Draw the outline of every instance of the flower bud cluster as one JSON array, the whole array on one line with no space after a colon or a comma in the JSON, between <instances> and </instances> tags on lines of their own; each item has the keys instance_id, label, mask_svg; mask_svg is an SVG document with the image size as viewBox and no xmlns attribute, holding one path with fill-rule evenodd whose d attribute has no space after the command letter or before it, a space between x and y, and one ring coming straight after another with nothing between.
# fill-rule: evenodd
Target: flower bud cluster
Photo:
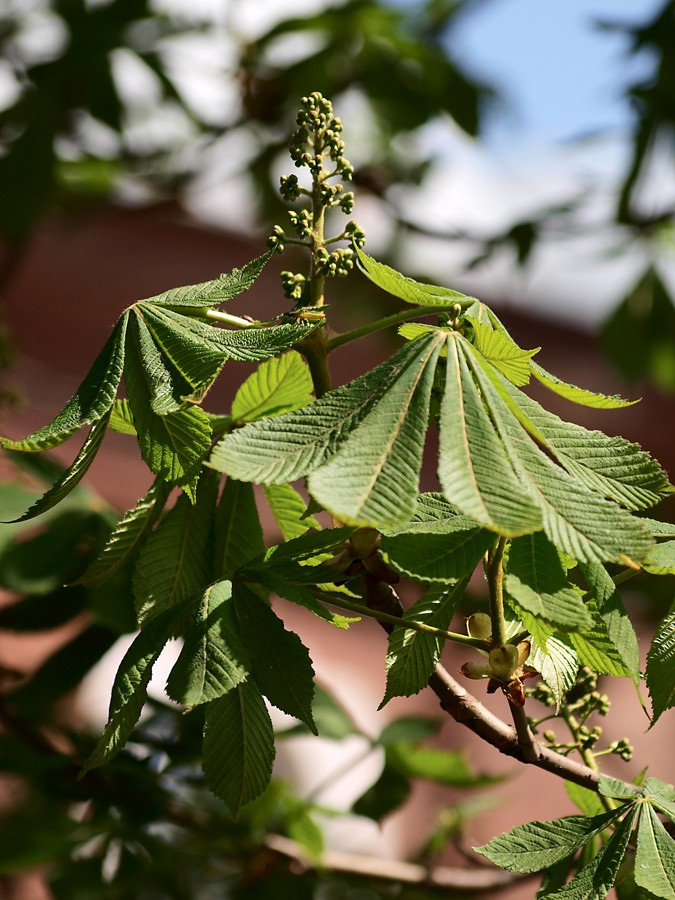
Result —
<instances>
[{"instance_id":1,"label":"flower bud cluster","mask_svg":"<svg viewBox=\"0 0 675 900\"><path fill-rule=\"evenodd\" d=\"M272 234L267 240L267 247L274 252L283 253L285 249L285 233L282 227L275 224Z\"/></svg>"},{"instance_id":2,"label":"flower bud cluster","mask_svg":"<svg viewBox=\"0 0 675 900\"><path fill-rule=\"evenodd\" d=\"M304 239L310 237L312 229L312 216L309 210L304 209L299 211L291 210L288 211L289 220L296 233L300 239Z\"/></svg>"},{"instance_id":3,"label":"flower bud cluster","mask_svg":"<svg viewBox=\"0 0 675 900\"><path fill-rule=\"evenodd\" d=\"M611 743L608 748L610 752L619 756L622 760L627 762L631 760L633 755L633 746L627 738L623 738Z\"/></svg>"},{"instance_id":4,"label":"flower bud cluster","mask_svg":"<svg viewBox=\"0 0 675 900\"><path fill-rule=\"evenodd\" d=\"M302 273L295 273L288 271L283 271L281 274L282 289L285 296L289 299L298 302L303 298L307 279Z\"/></svg>"},{"instance_id":5,"label":"flower bud cluster","mask_svg":"<svg viewBox=\"0 0 675 900\"><path fill-rule=\"evenodd\" d=\"M321 248L317 253L317 260L322 274L327 277L342 277L347 275L354 268L354 251L350 248L338 249L332 252L328 252L325 248Z\"/></svg>"},{"instance_id":6,"label":"flower bud cluster","mask_svg":"<svg viewBox=\"0 0 675 900\"><path fill-rule=\"evenodd\" d=\"M339 117L334 116L332 104L318 92L314 92L308 96L302 98L297 118L297 128L291 137L290 154L297 167L308 167L314 179L318 179L324 169L324 160L327 156L336 166L332 174L340 176L343 180L348 181L353 177L354 169L344 155L345 149L344 141L340 137L343 126ZM339 205L348 215L353 205L353 195L344 192L341 185L331 187L323 180L321 184L321 203L325 207ZM281 188L282 196L291 201L297 199L301 191L296 176L288 176L282 180Z\"/></svg>"}]
</instances>

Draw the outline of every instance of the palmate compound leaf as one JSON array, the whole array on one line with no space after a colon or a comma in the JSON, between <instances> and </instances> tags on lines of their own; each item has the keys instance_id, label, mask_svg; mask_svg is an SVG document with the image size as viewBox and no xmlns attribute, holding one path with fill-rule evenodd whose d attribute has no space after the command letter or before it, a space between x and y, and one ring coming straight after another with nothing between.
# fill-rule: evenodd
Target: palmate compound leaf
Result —
<instances>
[{"instance_id":1,"label":"palmate compound leaf","mask_svg":"<svg viewBox=\"0 0 675 900\"><path fill-rule=\"evenodd\" d=\"M166 483L156 480L146 494L128 511L121 518L111 532L101 553L74 583L89 586L101 584L116 572L141 549L162 510L170 492L170 488Z\"/></svg>"},{"instance_id":2,"label":"palmate compound leaf","mask_svg":"<svg viewBox=\"0 0 675 900\"><path fill-rule=\"evenodd\" d=\"M297 635L285 628L283 623L266 602L244 585L237 585L234 594L234 610L240 629L241 639L248 652L253 675L258 686L273 705L304 723L313 733L317 733L312 714L312 703L314 692L314 671L309 652Z\"/></svg>"},{"instance_id":3,"label":"palmate compound leaf","mask_svg":"<svg viewBox=\"0 0 675 900\"><path fill-rule=\"evenodd\" d=\"M225 802L233 815L237 815L242 806L258 797L266 788L270 780L275 753L272 723L262 695L254 681L249 678L219 699L206 705L203 751L203 769L208 787Z\"/></svg>"},{"instance_id":4,"label":"palmate compound leaf","mask_svg":"<svg viewBox=\"0 0 675 900\"><path fill-rule=\"evenodd\" d=\"M179 410L183 405L183 398L191 392L191 385L173 365L157 345L145 319L138 308L131 310L131 319L127 334L127 344L134 343L133 353L128 349L129 359L133 356L141 362L145 381L150 393L150 404L153 412L160 416Z\"/></svg>"},{"instance_id":5,"label":"palmate compound leaf","mask_svg":"<svg viewBox=\"0 0 675 900\"><path fill-rule=\"evenodd\" d=\"M495 433L503 442L502 457L513 466L528 497L536 507L545 532L552 543L576 559L589 562L612 561L625 564L644 559L654 543L647 529L635 518L616 504L602 497L556 464L536 445L494 384L502 377L458 334L453 341L469 368L495 427ZM484 491L494 490L494 469L484 483ZM446 496L461 508L462 504L444 483ZM443 432L441 438L441 457L443 457ZM465 513L473 516L468 509L463 509Z\"/></svg>"},{"instance_id":6,"label":"palmate compound leaf","mask_svg":"<svg viewBox=\"0 0 675 900\"><path fill-rule=\"evenodd\" d=\"M525 873L538 872L553 865L569 856L621 816L622 810L613 810L594 817L572 816L548 822L535 821L516 827L474 850L497 865L510 871Z\"/></svg>"},{"instance_id":7,"label":"palmate compound leaf","mask_svg":"<svg viewBox=\"0 0 675 900\"><path fill-rule=\"evenodd\" d=\"M414 510L435 362L444 336L440 333L424 337L404 347L390 360L346 386L331 392L302 410L251 424L222 439L215 448L209 464L235 478L275 484L288 482L310 473L309 489L318 502L346 521L378 525L390 524L407 519Z\"/></svg>"},{"instance_id":8,"label":"palmate compound leaf","mask_svg":"<svg viewBox=\"0 0 675 900\"><path fill-rule=\"evenodd\" d=\"M108 413L94 423L76 458L55 484L22 515L11 522L15 523L24 522L50 510L62 500L76 487L91 465L100 447L107 429L109 415Z\"/></svg>"},{"instance_id":9,"label":"palmate compound leaf","mask_svg":"<svg viewBox=\"0 0 675 900\"><path fill-rule=\"evenodd\" d=\"M95 423L106 415L112 406L117 392L123 371L128 314L126 312L116 324L108 340L75 394L51 423L21 440L1 439L2 446L7 449L23 451L42 451L59 445L84 426Z\"/></svg>"},{"instance_id":10,"label":"palmate compound leaf","mask_svg":"<svg viewBox=\"0 0 675 900\"><path fill-rule=\"evenodd\" d=\"M374 259L359 249L357 252L359 268L372 282L385 291L409 303L432 307L452 307L458 303L463 306L469 306L476 302L475 298L469 297L459 292L444 287L418 282L401 274L392 268Z\"/></svg>"},{"instance_id":11,"label":"palmate compound leaf","mask_svg":"<svg viewBox=\"0 0 675 900\"><path fill-rule=\"evenodd\" d=\"M663 712L675 706L675 601L669 612L660 624L655 635L647 658L646 679L652 703L653 715L652 726L659 718Z\"/></svg>"},{"instance_id":12,"label":"palmate compound leaf","mask_svg":"<svg viewBox=\"0 0 675 900\"><path fill-rule=\"evenodd\" d=\"M110 704L109 721L95 749L84 765L83 772L108 762L123 748L138 720L144 704L153 666L173 632L176 622L183 613L182 609L176 607L167 610L142 629L133 642L120 664L113 686Z\"/></svg>"},{"instance_id":13,"label":"palmate compound leaf","mask_svg":"<svg viewBox=\"0 0 675 900\"><path fill-rule=\"evenodd\" d=\"M162 611L192 598L196 599L213 580L212 529L218 481L214 473L204 473L200 480L196 504L192 504L183 493L146 542L138 558L133 579L133 589L139 623L147 622Z\"/></svg>"},{"instance_id":14,"label":"palmate compound leaf","mask_svg":"<svg viewBox=\"0 0 675 900\"><path fill-rule=\"evenodd\" d=\"M541 531L514 539L510 545L505 571L504 587L520 604L532 613L561 626L583 630L590 627L592 620L584 604L581 591L569 582L556 549Z\"/></svg>"},{"instance_id":15,"label":"palmate compound leaf","mask_svg":"<svg viewBox=\"0 0 675 900\"><path fill-rule=\"evenodd\" d=\"M141 302L161 306L174 307L212 308L232 299L250 288L256 281L272 254L269 250L261 256L249 262L241 268L234 268L228 273L219 275L216 279L198 284L174 288L160 294L147 299Z\"/></svg>"},{"instance_id":16,"label":"palmate compound leaf","mask_svg":"<svg viewBox=\"0 0 675 900\"><path fill-rule=\"evenodd\" d=\"M440 658L444 643L442 636L396 626L389 635L386 661L387 679L385 692L380 709L394 696L410 696L417 693L425 687ZM453 615L466 587L468 578L463 578L452 589L429 592L403 613L403 617L447 631Z\"/></svg>"},{"instance_id":17,"label":"palmate compound leaf","mask_svg":"<svg viewBox=\"0 0 675 900\"><path fill-rule=\"evenodd\" d=\"M217 699L235 688L249 677L251 667L234 615L232 598L233 592L231 581L223 580L206 587L197 608L196 619L188 632L181 652L168 678L166 689L171 698L189 708Z\"/></svg>"},{"instance_id":18,"label":"palmate compound leaf","mask_svg":"<svg viewBox=\"0 0 675 900\"><path fill-rule=\"evenodd\" d=\"M473 570L491 544L495 541L494 534L461 515L457 509L439 494L430 493L419 495L413 516L409 522L385 531L382 536L380 549L389 563L395 570L423 583L449 585Z\"/></svg>"},{"instance_id":19,"label":"palmate compound leaf","mask_svg":"<svg viewBox=\"0 0 675 900\"><path fill-rule=\"evenodd\" d=\"M675 896L675 842L658 818L651 804L646 803L642 805L638 827L634 874L635 882L653 895L670 900Z\"/></svg>"}]
</instances>

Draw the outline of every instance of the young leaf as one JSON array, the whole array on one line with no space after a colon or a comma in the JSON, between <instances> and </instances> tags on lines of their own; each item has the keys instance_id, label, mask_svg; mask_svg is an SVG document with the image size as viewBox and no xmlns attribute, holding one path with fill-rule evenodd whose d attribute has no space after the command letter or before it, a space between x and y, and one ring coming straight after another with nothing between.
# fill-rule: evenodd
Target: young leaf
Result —
<instances>
[{"instance_id":1,"label":"young leaf","mask_svg":"<svg viewBox=\"0 0 675 900\"><path fill-rule=\"evenodd\" d=\"M388 765L386 761L378 780L368 788L354 803L351 810L352 814L369 818L379 823L387 816L406 802L412 790L409 778L399 772L394 766Z\"/></svg>"},{"instance_id":2,"label":"young leaf","mask_svg":"<svg viewBox=\"0 0 675 900\"><path fill-rule=\"evenodd\" d=\"M140 624L147 621L162 611L183 601L200 596L212 579L212 538L211 529L217 489L217 478L210 473L201 479L196 505L192 505L184 494L180 496L175 504L148 539L138 558L133 581L134 594Z\"/></svg>"},{"instance_id":3,"label":"young leaf","mask_svg":"<svg viewBox=\"0 0 675 900\"><path fill-rule=\"evenodd\" d=\"M481 527L458 513L457 509L438 495L421 495L418 499L415 513L409 522L385 532L382 537L380 548L393 568L416 580L426 583L450 584L472 571L495 539L493 533ZM424 498L434 498L429 502Z\"/></svg>"},{"instance_id":4,"label":"young leaf","mask_svg":"<svg viewBox=\"0 0 675 900\"><path fill-rule=\"evenodd\" d=\"M17 441L3 438L0 441L5 449L24 451L42 451L59 445L84 426L95 423L106 415L113 404L122 375L125 351L125 338L128 316L126 312L118 322L109 338L76 393L51 423L23 439Z\"/></svg>"},{"instance_id":5,"label":"young leaf","mask_svg":"<svg viewBox=\"0 0 675 900\"><path fill-rule=\"evenodd\" d=\"M272 254L269 250L263 255L251 261L241 268L234 268L228 273L222 274L213 280L194 285L174 288L142 301L144 303L172 307L212 308L232 299L250 288L258 278Z\"/></svg>"},{"instance_id":6,"label":"young leaf","mask_svg":"<svg viewBox=\"0 0 675 900\"><path fill-rule=\"evenodd\" d=\"M91 465L100 447L107 429L108 414L95 421L76 458L71 465L63 474L58 481L21 516L13 520L12 523L24 522L37 516L51 509L67 496L78 484Z\"/></svg>"},{"instance_id":7,"label":"young leaf","mask_svg":"<svg viewBox=\"0 0 675 900\"><path fill-rule=\"evenodd\" d=\"M262 794L269 782L275 753L272 724L262 695L253 681L249 679L206 707L203 753L203 769L208 787L225 802L233 815L238 815L240 808Z\"/></svg>"},{"instance_id":8,"label":"young leaf","mask_svg":"<svg viewBox=\"0 0 675 900\"><path fill-rule=\"evenodd\" d=\"M525 873L536 872L549 867L573 854L577 849L603 830L621 815L621 810L615 810L590 818L579 816L566 817L549 822L535 821L517 827L495 838L485 845L473 849L497 865L510 871Z\"/></svg>"},{"instance_id":9,"label":"young leaf","mask_svg":"<svg viewBox=\"0 0 675 900\"><path fill-rule=\"evenodd\" d=\"M239 480L270 484L291 482L317 468L334 453L349 434L362 420L386 392L390 386L418 356L418 344L407 344L389 360L350 383L329 393L303 409L252 423L224 437L215 447L208 465Z\"/></svg>"},{"instance_id":10,"label":"young leaf","mask_svg":"<svg viewBox=\"0 0 675 900\"><path fill-rule=\"evenodd\" d=\"M136 554L144 543L162 510L170 492L169 487L163 482L156 480L145 496L140 499L133 508L125 513L111 532L101 553L74 584L92 586L100 584L108 579Z\"/></svg>"},{"instance_id":11,"label":"young leaf","mask_svg":"<svg viewBox=\"0 0 675 900\"><path fill-rule=\"evenodd\" d=\"M151 408L153 393L152 385L148 382L145 367L136 341L129 341L127 345L127 361L125 371L125 378L129 401L137 432L141 454L148 467L164 481L186 487L193 484L201 468L203 459L210 446L211 432L208 416L198 407L183 408L167 415L156 415Z\"/></svg>"},{"instance_id":12,"label":"young leaf","mask_svg":"<svg viewBox=\"0 0 675 900\"><path fill-rule=\"evenodd\" d=\"M515 471L507 455L480 393L472 377L458 338L454 333L448 337L448 352L446 384L441 406L440 433L439 478L444 490L444 495L467 516L487 528L509 537L540 530L542 526L542 517L524 482Z\"/></svg>"},{"instance_id":13,"label":"young leaf","mask_svg":"<svg viewBox=\"0 0 675 900\"><path fill-rule=\"evenodd\" d=\"M574 684L579 667L579 661L576 651L570 645L568 636L553 634L542 644L537 642L533 653L528 661L541 675L543 679L553 692L557 708L563 701L565 696Z\"/></svg>"},{"instance_id":14,"label":"young leaf","mask_svg":"<svg viewBox=\"0 0 675 900\"><path fill-rule=\"evenodd\" d=\"M525 386L530 382L531 358L542 348L526 351L519 348L506 332L496 331L491 327L475 320L470 320L474 330L474 344L485 360L498 370L513 384L517 386Z\"/></svg>"},{"instance_id":15,"label":"young leaf","mask_svg":"<svg viewBox=\"0 0 675 900\"><path fill-rule=\"evenodd\" d=\"M247 648L255 681L265 695L275 706L306 724L313 733L317 733L312 714L312 701L314 690L314 672L308 650L294 632L286 630L282 622L265 602L243 585L236 587L233 607L239 624L241 639Z\"/></svg>"},{"instance_id":16,"label":"young leaf","mask_svg":"<svg viewBox=\"0 0 675 900\"><path fill-rule=\"evenodd\" d=\"M119 433L136 436L136 431L130 407L127 399L116 399L113 404L110 417L109 424L110 429Z\"/></svg>"},{"instance_id":17,"label":"young leaf","mask_svg":"<svg viewBox=\"0 0 675 900\"><path fill-rule=\"evenodd\" d=\"M381 528L409 519L415 507L436 362L444 338L443 333L422 338L409 346L418 351L399 375L391 380L385 393L342 443L333 456L309 474L308 484L309 493L322 505L345 522Z\"/></svg>"},{"instance_id":18,"label":"young leaf","mask_svg":"<svg viewBox=\"0 0 675 900\"><path fill-rule=\"evenodd\" d=\"M283 355L263 362L252 375L247 378L236 393L231 410L231 418L236 422L250 422L266 417L278 415L304 407L311 402L313 386L308 367L303 358L294 350Z\"/></svg>"},{"instance_id":19,"label":"young leaf","mask_svg":"<svg viewBox=\"0 0 675 900\"><path fill-rule=\"evenodd\" d=\"M656 896L670 900L675 896L675 842L665 829L650 804L644 804L641 809L638 829L634 876L638 885Z\"/></svg>"},{"instance_id":20,"label":"young leaf","mask_svg":"<svg viewBox=\"0 0 675 900\"><path fill-rule=\"evenodd\" d=\"M164 612L140 631L121 662L113 685L108 723L94 751L84 764L83 773L108 762L124 747L140 716L144 704L153 666L173 632L175 621L182 611L174 608Z\"/></svg>"},{"instance_id":21,"label":"young leaf","mask_svg":"<svg viewBox=\"0 0 675 900\"><path fill-rule=\"evenodd\" d=\"M380 708L394 696L410 696L417 693L426 685L438 662L444 645L444 640L441 636L396 626L390 634L386 661L387 675L386 689ZM430 592L403 613L403 617L442 629L447 630L455 610L466 586L467 578L449 591Z\"/></svg>"},{"instance_id":22,"label":"young leaf","mask_svg":"<svg viewBox=\"0 0 675 900\"><path fill-rule=\"evenodd\" d=\"M467 306L475 302L475 298L468 297L462 293L440 286L421 283L405 276L388 266L379 262L359 249L357 252L359 268L372 282L385 291L409 303L433 307L453 307L457 302Z\"/></svg>"},{"instance_id":23,"label":"young leaf","mask_svg":"<svg viewBox=\"0 0 675 900\"><path fill-rule=\"evenodd\" d=\"M640 400L626 400L617 395L607 395L590 391L565 382L548 372L536 362L531 362L532 372L537 380L551 391L568 400L577 404L598 409L614 409L628 407L640 402Z\"/></svg>"},{"instance_id":24,"label":"young leaf","mask_svg":"<svg viewBox=\"0 0 675 900\"><path fill-rule=\"evenodd\" d=\"M216 575L229 578L239 568L264 552L264 540L252 486L250 483L227 479L216 511L215 520L214 557L216 565Z\"/></svg>"},{"instance_id":25,"label":"young leaf","mask_svg":"<svg viewBox=\"0 0 675 900\"><path fill-rule=\"evenodd\" d=\"M614 884L625 855L638 812L634 806L618 825L615 831L604 846L591 862L582 868L569 883L549 896L548 900L604 900Z\"/></svg>"},{"instance_id":26,"label":"young leaf","mask_svg":"<svg viewBox=\"0 0 675 900\"><path fill-rule=\"evenodd\" d=\"M235 688L249 677L250 665L240 640L232 606L232 582L224 580L211 585L205 591L198 606L196 620L186 637L182 650L169 676L166 687L167 692L172 699L189 707L215 700Z\"/></svg>"},{"instance_id":27,"label":"young leaf","mask_svg":"<svg viewBox=\"0 0 675 900\"><path fill-rule=\"evenodd\" d=\"M281 485L263 485L264 494L284 539L289 540L299 537L311 528L320 529L320 525L311 517L305 517L307 508L304 500L296 490L289 484Z\"/></svg>"},{"instance_id":28,"label":"young leaf","mask_svg":"<svg viewBox=\"0 0 675 900\"><path fill-rule=\"evenodd\" d=\"M591 626L592 618L585 607L579 589L569 583L556 549L542 532L517 538L510 544L504 584L507 591L517 600L518 604L534 614L562 626L583 630Z\"/></svg>"},{"instance_id":29,"label":"young leaf","mask_svg":"<svg viewBox=\"0 0 675 900\"><path fill-rule=\"evenodd\" d=\"M647 657L646 679L652 702L653 716L652 725L656 723L663 712L675 706L675 601L669 612L659 626Z\"/></svg>"}]
</instances>

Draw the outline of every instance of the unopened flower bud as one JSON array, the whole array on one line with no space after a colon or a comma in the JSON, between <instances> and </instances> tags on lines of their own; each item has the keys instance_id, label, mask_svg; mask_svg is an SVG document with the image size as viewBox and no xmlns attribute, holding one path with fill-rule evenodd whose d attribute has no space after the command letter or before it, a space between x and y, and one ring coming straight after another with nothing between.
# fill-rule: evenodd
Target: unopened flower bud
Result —
<instances>
[{"instance_id":1,"label":"unopened flower bud","mask_svg":"<svg viewBox=\"0 0 675 900\"><path fill-rule=\"evenodd\" d=\"M467 622L467 631L470 636L482 640L489 640L492 634L492 628L490 616L482 611L470 616Z\"/></svg>"},{"instance_id":2,"label":"unopened flower bud","mask_svg":"<svg viewBox=\"0 0 675 900\"><path fill-rule=\"evenodd\" d=\"M509 682L518 667L518 651L517 647L511 644L507 644L500 647L497 647L490 651L489 656L489 660L493 675L497 679L504 682Z\"/></svg>"}]
</instances>

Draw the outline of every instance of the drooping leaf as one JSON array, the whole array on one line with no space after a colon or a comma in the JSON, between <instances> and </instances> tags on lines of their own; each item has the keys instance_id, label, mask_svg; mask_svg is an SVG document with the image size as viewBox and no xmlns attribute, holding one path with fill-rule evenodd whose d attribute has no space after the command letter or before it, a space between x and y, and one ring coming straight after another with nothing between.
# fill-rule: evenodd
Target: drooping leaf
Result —
<instances>
[{"instance_id":1,"label":"drooping leaf","mask_svg":"<svg viewBox=\"0 0 675 900\"><path fill-rule=\"evenodd\" d=\"M607 628L607 636L629 672L635 684L640 682L640 651L637 637L631 621L626 611L619 591L613 580L604 567L596 563L581 563L580 567L589 589L597 604L599 614Z\"/></svg>"},{"instance_id":2,"label":"drooping leaf","mask_svg":"<svg viewBox=\"0 0 675 900\"><path fill-rule=\"evenodd\" d=\"M124 364L125 348L125 335L127 326L128 314L125 313L120 319L90 370L75 394L51 423L21 440L1 439L2 446L8 449L23 451L40 451L54 447L62 443L79 429L87 425L95 423L106 415L113 404L121 378Z\"/></svg>"},{"instance_id":3,"label":"drooping leaf","mask_svg":"<svg viewBox=\"0 0 675 900\"><path fill-rule=\"evenodd\" d=\"M137 433L141 454L148 467L164 481L189 489L194 483L201 468L202 462L210 446L211 432L208 416L200 408L191 407L164 415L156 415L152 409L153 390L147 379L145 369L137 343L132 340L127 343L127 357L125 371L125 378L129 401Z\"/></svg>"},{"instance_id":4,"label":"drooping leaf","mask_svg":"<svg viewBox=\"0 0 675 900\"><path fill-rule=\"evenodd\" d=\"M181 612L174 608L165 611L140 631L121 662L113 686L110 705L109 721L95 749L84 765L83 772L108 762L123 748L139 718L144 704L153 666L172 634L176 618Z\"/></svg>"},{"instance_id":5,"label":"drooping leaf","mask_svg":"<svg viewBox=\"0 0 675 900\"><path fill-rule=\"evenodd\" d=\"M289 540L299 537L311 528L320 529L319 523L311 517L306 517L307 508L304 500L298 492L289 484L280 485L264 485L264 494L284 539Z\"/></svg>"},{"instance_id":6,"label":"drooping leaf","mask_svg":"<svg viewBox=\"0 0 675 900\"><path fill-rule=\"evenodd\" d=\"M460 514L458 510L438 495L422 495L418 499L414 514L411 521L383 533L380 548L391 566L409 577L424 583L450 584L473 570L495 538L493 534Z\"/></svg>"},{"instance_id":7,"label":"drooping leaf","mask_svg":"<svg viewBox=\"0 0 675 900\"><path fill-rule=\"evenodd\" d=\"M272 724L262 695L253 681L249 679L206 706L204 743L203 748L203 768L208 787L225 802L233 815L238 815L242 806L253 800L263 792L270 780L275 753Z\"/></svg>"},{"instance_id":8,"label":"drooping leaf","mask_svg":"<svg viewBox=\"0 0 675 900\"><path fill-rule=\"evenodd\" d=\"M622 862L625 856L637 815L637 809L633 807L617 826L615 831L594 859L580 870L569 883L549 896L550 900L601 900L605 899L615 882Z\"/></svg>"},{"instance_id":9,"label":"drooping leaf","mask_svg":"<svg viewBox=\"0 0 675 900\"><path fill-rule=\"evenodd\" d=\"M91 586L102 583L118 570L137 553L144 543L163 508L170 491L166 483L156 480L145 496L140 499L133 508L125 513L111 532L101 553L75 583Z\"/></svg>"},{"instance_id":10,"label":"drooping leaf","mask_svg":"<svg viewBox=\"0 0 675 900\"><path fill-rule=\"evenodd\" d=\"M468 297L462 293L440 286L421 283L405 276L388 266L379 262L359 249L357 252L359 268L370 280L383 290L409 303L432 307L451 307L458 303L467 306L475 302L475 298Z\"/></svg>"},{"instance_id":11,"label":"drooping leaf","mask_svg":"<svg viewBox=\"0 0 675 900\"><path fill-rule=\"evenodd\" d=\"M236 393L231 410L231 418L236 422L251 422L264 417L279 415L305 406L311 402L313 387L311 376L307 365L301 356L296 351L291 351L281 356L273 358L262 363L251 376L249 376Z\"/></svg>"},{"instance_id":12,"label":"drooping leaf","mask_svg":"<svg viewBox=\"0 0 675 900\"><path fill-rule=\"evenodd\" d=\"M638 827L634 875L637 884L654 895L669 900L675 896L675 842L665 829L650 804L644 804L641 809Z\"/></svg>"},{"instance_id":13,"label":"drooping leaf","mask_svg":"<svg viewBox=\"0 0 675 900\"><path fill-rule=\"evenodd\" d=\"M583 630L591 625L591 617L584 605L581 591L569 582L556 550L542 532L517 538L510 543L504 583L507 591L524 607L531 612L559 625Z\"/></svg>"},{"instance_id":14,"label":"drooping leaf","mask_svg":"<svg viewBox=\"0 0 675 900\"><path fill-rule=\"evenodd\" d=\"M642 565L645 570L651 574L662 575L675 574L675 540L664 541L655 545Z\"/></svg>"},{"instance_id":15,"label":"drooping leaf","mask_svg":"<svg viewBox=\"0 0 675 900\"><path fill-rule=\"evenodd\" d=\"M139 360L143 369L144 379L150 394L150 404L153 412L160 416L178 411L184 404L184 400L192 391L192 386L157 344L140 309L134 307L127 335L127 345L132 341L135 346L134 357Z\"/></svg>"},{"instance_id":16,"label":"drooping leaf","mask_svg":"<svg viewBox=\"0 0 675 900\"><path fill-rule=\"evenodd\" d=\"M214 557L216 565L216 574L223 577L230 577L239 567L264 553L264 539L251 483L227 479L217 509L215 519Z\"/></svg>"},{"instance_id":17,"label":"drooping leaf","mask_svg":"<svg viewBox=\"0 0 675 900\"><path fill-rule=\"evenodd\" d=\"M249 677L250 664L240 639L232 605L232 582L224 580L207 587L198 605L196 619L189 631L180 654L168 678L166 689L172 699L189 707L215 700L235 688Z\"/></svg>"},{"instance_id":18,"label":"drooping leaf","mask_svg":"<svg viewBox=\"0 0 675 900\"><path fill-rule=\"evenodd\" d=\"M222 274L215 279L199 284L174 288L155 296L145 299L143 303L174 307L213 308L237 296L251 287L259 276L272 253L268 252L239 268L234 268L228 273Z\"/></svg>"},{"instance_id":19,"label":"drooping leaf","mask_svg":"<svg viewBox=\"0 0 675 900\"><path fill-rule=\"evenodd\" d=\"M491 327L476 320L471 320L474 331L474 345L487 362L497 369L512 383L517 386L529 385L531 369L531 358L542 348L537 348L530 351L522 350L510 337L508 333L495 330Z\"/></svg>"},{"instance_id":20,"label":"drooping leaf","mask_svg":"<svg viewBox=\"0 0 675 900\"><path fill-rule=\"evenodd\" d=\"M320 504L345 522L381 528L409 519L415 507L436 362L443 340L443 334L421 338L409 346L417 351L406 368L390 381L385 393L344 440L333 456L309 474L308 490Z\"/></svg>"},{"instance_id":21,"label":"drooping leaf","mask_svg":"<svg viewBox=\"0 0 675 900\"><path fill-rule=\"evenodd\" d=\"M510 871L525 873L536 872L549 867L566 858L613 822L621 815L621 811L611 811L590 818L582 816L571 816L548 822L535 821L516 827L474 850L497 865Z\"/></svg>"},{"instance_id":22,"label":"drooping leaf","mask_svg":"<svg viewBox=\"0 0 675 900\"><path fill-rule=\"evenodd\" d=\"M553 392L572 402L585 406L598 409L614 409L628 407L640 402L640 400L626 400L617 395L607 395L581 388L565 382L548 372L536 362L531 363L532 372L537 380Z\"/></svg>"},{"instance_id":23,"label":"drooping leaf","mask_svg":"<svg viewBox=\"0 0 675 900\"><path fill-rule=\"evenodd\" d=\"M659 718L663 712L675 706L675 601L669 612L660 624L653 640L647 657L646 678L652 704L653 715L652 726Z\"/></svg>"},{"instance_id":24,"label":"drooping leaf","mask_svg":"<svg viewBox=\"0 0 675 900\"><path fill-rule=\"evenodd\" d=\"M426 685L440 658L444 643L442 636L396 626L390 634L386 661L387 677L386 689L380 708L394 696L410 696L417 693ZM446 631L465 588L467 579L463 580L449 591L436 591L428 593L403 613L403 618L414 620Z\"/></svg>"},{"instance_id":25,"label":"drooping leaf","mask_svg":"<svg viewBox=\"0 0 675 900\"><path fill-rule=\"evenodd\" d=\"M665 522L646 517L642 517L642 521L654 537L658 538L667 537L675 537L675 523L669 522Z\"/></svg>"},{"instance_id":26,"label":"drooping leaf","mask_svg":"<svg viewBox=\"0 0 675 900\"><path fill-rule=\"evenodd\" d=\"M458 506L465 515L489 529L510 537L539 530L542 526L542 517L523 480L514 470L486 408L482 397L473 379L458 338L454 334L449 337L446 384L441 408L440 431L440 450L438 474L447 499Z\"/></svg>"},{"instance_id":27,"label":"drooping leaf","mask_svg":"<svg viewBox=\"0 0 675 900\"><path fill-rule=\"evenodd\" d=\"M187 600L199 597L213 578L212 543L212 525L217 489L217 479L211 472L201 478L196 504L192 505L184 494L178 500L146 542L138 558L133 583L136 606L140 623L145 622L165 609Z\"/></svg>"},{"instance_id":28,"label":"drooping leaf","mask_svg":"<svg viewBox=\"0 0 675 900\"><path fill-rule=\"evenodd\" d=\"M51 509L61 501L76 487L91 465L100 447L107 429L108 414L96 420L83 444L81 449L76 458L71 465L63 474L59 480L21 516L13 520L14 523L24 522L37 516Z\"/></svg>"},{"instance_id":29,"label":"drooping leaf","mask_svg":"<svg viewBox=\"0 0 675 900\"><path fill-rule=\"evenodd\" d=\"M234 609L240 629L241 638L247 649L256 683L271 702L281 710L305 723L313 733L317 733L312 714L312 702L314 690L314 672L308 650L294 632L289 631L266 603L244 585L236 587L234 599Z\"/></svg>"},{"instance_id":30,"label":"drooping leaf","mask_svg":"<svg viewBox=\"0 0 675 900\"><path fill-rule=\"evenodd\" d=\"M385 393L392 380L396 379L417 355L416 346L406 345L389 360L349 384L330 392L305 408L276 417L263 419L245 426L224 437L215 447L208 464L214 468L240 480L269 484L289 483L312 471L331 455Z\"/></svg>"}]
</instances>

